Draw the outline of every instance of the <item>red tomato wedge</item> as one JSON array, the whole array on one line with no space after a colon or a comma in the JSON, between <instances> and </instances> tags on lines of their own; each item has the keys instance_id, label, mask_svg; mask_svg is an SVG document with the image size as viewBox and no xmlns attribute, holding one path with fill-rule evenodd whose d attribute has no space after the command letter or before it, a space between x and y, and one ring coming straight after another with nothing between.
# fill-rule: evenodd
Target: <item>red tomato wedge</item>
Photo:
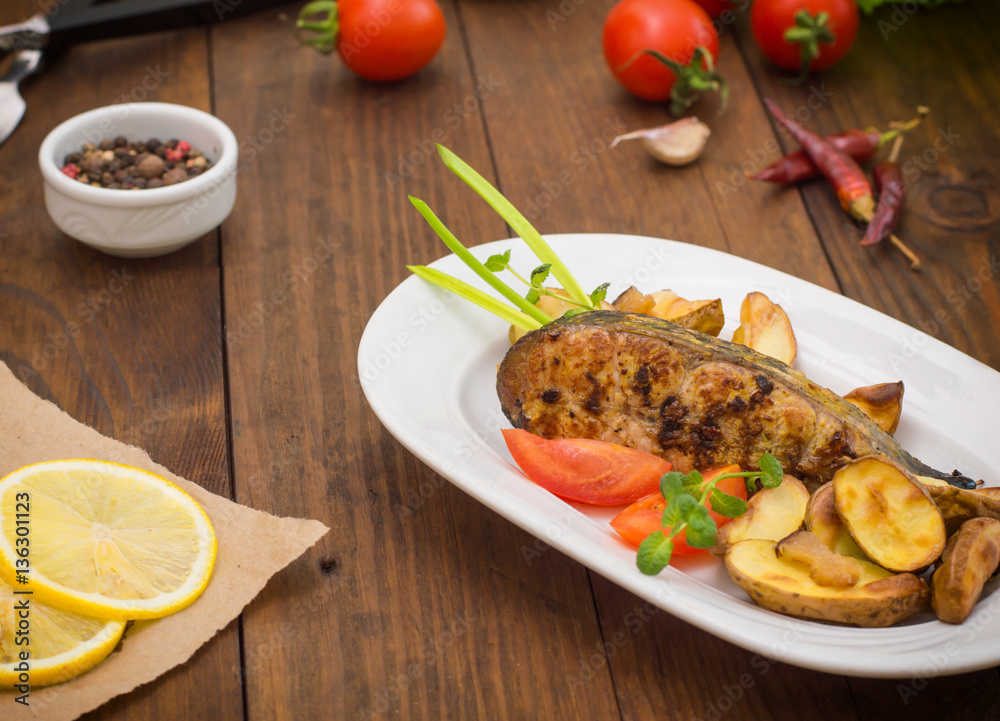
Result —
<instances>
[{"instance_id":1,"label":"red tomato wedge","mask_svg":"<svg viewBox=\"0 0 1000 721\"><path fill-rule=\"evenodd\" d=\"M658 488L655 493L634 503L620 513L611 520L611 525L626 542L637 548L648 535L659 530L663 530L662 517L666 503ZM747 497L745 481L742 477L721 479L715 487L727 494L738 497L745 501ZM674 540L674 554L689 555L702 552L706 550L693 548L686 544L686 533L682 531ZM742 472L738 465L729 465L707 471L702 474L706 482L722 474ZM711 516L715 521L718 528L733 520L711 510L708 499L704 502Z\"/></svg>"},{"instance_id":2,"label":"red tomato wedge","mask_svg":"<svg viewBox=\"0 0 1000 721\"><path fill-rule=\"evenodd\" d=\"M502 431L506 444L514 459L530 480L556 495L569 500L596 505L616 505L633 502L659 489L660 478L672 468L670 463L654 455L606 442L586 439L545 439L520 429L507 429Z\"/></svg>"}]
</instances>

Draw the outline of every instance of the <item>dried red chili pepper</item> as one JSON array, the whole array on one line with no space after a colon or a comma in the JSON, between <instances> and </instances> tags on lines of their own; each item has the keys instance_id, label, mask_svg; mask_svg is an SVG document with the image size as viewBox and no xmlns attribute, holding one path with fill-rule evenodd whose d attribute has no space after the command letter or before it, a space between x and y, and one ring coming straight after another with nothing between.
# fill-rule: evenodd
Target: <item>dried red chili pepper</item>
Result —
<instances>
[{"instance_id":1,"label":"dried red chili pepper","mask_svg":"<svg viewBox=\"0 0 1000 721\"><path fill-rule=\"evenodd\" d=\"M883 145L918 125L928 111L921 107L916 118L884 132L872 128L864 129L852 129L824 137L826 141L851 157L860 164L866 164L872 160L877 152ZM751 179L787 184L809 180L823 175L805 151L799 150L784 156L755 175L747 175Z\"/></svg>"},{"instance_id":2,"label":"dried red chili pepper","mask_svg":"<svg viewBox=\"0 0 1000 721\"><path fill-rule=\"evenodd\" d=\"M747 175L751 179L783 184L790 184L820 177L821 173L807 153L799 150L784 156L754 175ZM881 143L882 134L874 129L867 130L854 129L828 136L823 138L834 147L853 158L859 163L867 163L873 158Z\"/></svg>"},{"instance_id":3,"label":"dried red chili pepper","mask_svg":"<svg viewBox=\"0 0 1000 721\"><path fill-rule=\"evenodd\" d=\"M869 222L874 214L875 205L871 187L864 173L856 161L814 133L806 130L786 116L770 99L765 98L764 103L777 122L787 129L800 144L835 190L841 206L854 217Z\"/></svg>"},{"instance_id":4,"label":"dried red chili pepper","mask_svg":"<svg viewBox=\"0 0 1000 721\"><path fill-rule=\"evenodd\" d=\"M856 161L815 134L806 130L786 116L770 99L764 98L764 103L776 121L787 129L800 144L829 182L834 189L841 205L853 217L870 223L874 216L875 204L871 186L866 176ZM916 272L920 267L920 262L909 248L894 235L890 235L890 240L911 262L911 268Z\"/></svg>"},{"instance_id":5,"label":"dried red chili pepper","mask_svg":"<svg viewBox=\"0 0 1000 721\"><path fill-rule=\"evenodd\" d=\"M896 161L901 146L902 136L898 136L894 145L890 157L876 165L873 172L874 187L878 195L878 202L874 217L867 228L860 245L873 245L888 237L898 224L902 216L905 197L905 188L900 167Z\"/></svg>"}]
</instances>

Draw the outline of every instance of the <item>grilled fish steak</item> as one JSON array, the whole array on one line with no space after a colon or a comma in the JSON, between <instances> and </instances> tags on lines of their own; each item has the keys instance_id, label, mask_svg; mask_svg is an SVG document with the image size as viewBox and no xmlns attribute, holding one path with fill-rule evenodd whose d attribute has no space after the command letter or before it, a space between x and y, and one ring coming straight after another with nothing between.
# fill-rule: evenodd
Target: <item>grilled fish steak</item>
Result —
<instances>
[{"instance_id":1,"label":"grilled fish steak","mask_svg":"<svg viewBox=\"0 0 1000 721\"><path fill-rule=\"evenodd\" d=\"M893 438L855 406L781 362L747 348L649 316L615 311L593 311L565 318L528 333L510 348L498 370L497 389L504 413L514 426L547 438L594 438L661 455L681 472L735 463L753 469L762 453L774 454L785 470L816 488L852 459L880 452L915 474L940 478L960 487L975 487L970 479L933 470L906 453Z\"/></svg>"}]
</instances>

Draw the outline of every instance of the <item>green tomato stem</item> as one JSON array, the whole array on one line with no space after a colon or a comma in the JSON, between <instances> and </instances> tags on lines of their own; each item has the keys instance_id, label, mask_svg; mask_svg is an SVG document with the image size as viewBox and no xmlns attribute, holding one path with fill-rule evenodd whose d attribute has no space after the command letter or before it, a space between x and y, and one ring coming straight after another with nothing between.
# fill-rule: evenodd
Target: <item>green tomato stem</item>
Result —
<instances>
[{"instance_id":1,"label":"green tomato stem","mask_svg":"<svg viewBox=\"0 0 1000 721\"><path fill-rule=\"evenodd\" d=\"M334 0L316 0L303 7L299 14L296 24L298 38L302 44L309 46L324 54L330 54L336 49L339 32L339 10L337 4ZM316 34L307 38L302 35L303 29ZM321 16L318 20L308 20L315 15Z\"/></svg>"},{"instance_id":2,"label":"green tomato stem","mask_svg":"<svg viewBox=\"0 0 1000 721\"><path fill-rule=\"evenodd\" d=\"M835 42L835 36L829 25L829 13L820 10L814 17L808 10L802 9L795 14L795 25L786 29L783 35L786 42L800 45L800 74L787 84L801 84L808 76L811 64L820 54L819 43L831 45Z\"/></svg>"}]
</instances>

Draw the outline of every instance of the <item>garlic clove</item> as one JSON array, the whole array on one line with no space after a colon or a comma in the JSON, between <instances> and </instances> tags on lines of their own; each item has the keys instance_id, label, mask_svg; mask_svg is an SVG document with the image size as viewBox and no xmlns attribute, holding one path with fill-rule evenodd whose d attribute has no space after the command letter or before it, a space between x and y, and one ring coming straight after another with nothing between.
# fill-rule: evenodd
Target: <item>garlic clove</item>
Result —
<instances>
[{"instance_id":1,"label":"garlic clove","mask_svg":"<svg viewBox=\"0 0 1000 721\"><path fill-rule=\"evenodd\" d=\"M639 130L618 136L611 142L610 147L614 147L622 140L641 139L648 152L656 159L668 165L679 166L691 163L701 155L711 132L708 126L693 117L688 117L663 126Z\"/></svg>"}]
</instances>

